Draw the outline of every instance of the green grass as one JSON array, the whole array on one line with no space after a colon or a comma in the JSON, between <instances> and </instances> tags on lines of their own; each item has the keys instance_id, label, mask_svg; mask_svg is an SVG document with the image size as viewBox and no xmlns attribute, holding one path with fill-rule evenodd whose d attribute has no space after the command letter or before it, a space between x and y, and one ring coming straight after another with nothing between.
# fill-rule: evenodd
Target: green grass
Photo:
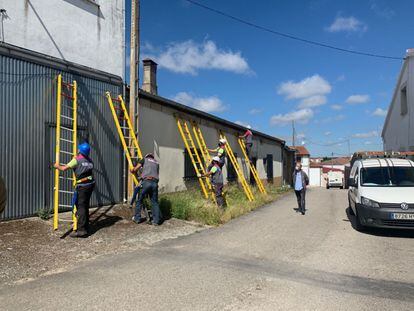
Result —
<instances>
[{"instance_id":1,"label":"green grass","mask_svg":"<svg viewBox=\"0 0 414 311\"><path fill-rule=\"evenodd\" d=\"M227 198L228 206L222 211L212 202L203 198L199 190L190 190L182 192L166 194L160 195L160 207L164 216L187 220L195 221L203 224L216 226L220 224L225 223L234 218L238 217L275 200L282 194L290 190L287 188L278 188L271 185L266 187L267 195L261 195L256 188L252 188L256 199L252 202L248 202L242 188L236 185L224 186L227 193Z\"/></svg>"}]
</instances>

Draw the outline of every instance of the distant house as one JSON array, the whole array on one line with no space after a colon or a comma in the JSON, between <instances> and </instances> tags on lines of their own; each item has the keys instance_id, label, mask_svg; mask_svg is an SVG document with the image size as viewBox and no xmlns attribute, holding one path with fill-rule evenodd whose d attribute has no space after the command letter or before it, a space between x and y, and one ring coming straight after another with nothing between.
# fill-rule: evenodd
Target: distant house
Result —
<instances>
[{"instance_id":1,"label":"distant house","mask_svg":"<svg viewBox=\"0 0 414 311\"><path fill-rule=\"evenodd\" d=\"M330 160L319 163L319 166L323 168L323 173L327 173L329 171L340 171L344 172L345 170L345 166L349 166L350 162L350 158L348 157L337 157L339 158L334 158Z\"/></svg>"},{"instance_id":2,"label":"distant house","mask_svg":"<svg viewBox=\"0 0 414 311\"><path fill-rule=\"evenodd\" d=\"M385 121L383 128L382 135L384 151L414 151L414 49L408 49L398 79Z\"/></svg>"},{"instance_id":3,"label":"distant house","mask_svg":"<svg viewBox=\"0 0 414 311\"><path fill-rule=\"evenodd\" d=\"M307 174L309 177L310 159L310 154L308 150L303 146L294 146L296 147L291 147L296 150L296 161L300 161L302 164L302 168Z\"/></svg>"}]
</instances>

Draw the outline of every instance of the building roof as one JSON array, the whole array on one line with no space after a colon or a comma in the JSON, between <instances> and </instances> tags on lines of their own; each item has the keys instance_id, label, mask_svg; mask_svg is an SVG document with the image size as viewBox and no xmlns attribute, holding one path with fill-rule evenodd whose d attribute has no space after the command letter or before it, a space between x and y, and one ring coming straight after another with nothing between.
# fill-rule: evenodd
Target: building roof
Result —
<instances>
[{"instance_id":1,"label":"building roof","mask_svg":"<svg viewBox=\"0 0 414 311\"><path fill-rule=\"evenodd\" d=\"M338 157L333 159L321 162L320 164L324 166L329 165L345 165L351 162L349 157Z\"/></svg>"},{"instance_id":2,"label":"building roof","mask_svg":"<svg viewBox=\"0 0 414 311\"><path fill-rule=\"evenodd\" d=\"M151 94L140 89L139 92L140 98L147 99L172 108L176 110L206 119L224 126L232 128L238 131L245 131L247 128L238 124L229 121L213 115L176 102L160 96ZM255 130L251 130L254 136L265 138L272 141L276 142L282 145L285 145L285 141L281 139Z\"/></svg>"},{"instance_id":3,"label":"building roof","mask_svg":"<svg viewBox=\"0 0 414 311\"><path fill-rule=\"evenodd\" d=\"M293 146L295 147L290 147L296 150L297 154L297 155L302 156L310 156L310 154L308 150L307 151L306 147L302 146Z\"/></svg>"}]
</instances>

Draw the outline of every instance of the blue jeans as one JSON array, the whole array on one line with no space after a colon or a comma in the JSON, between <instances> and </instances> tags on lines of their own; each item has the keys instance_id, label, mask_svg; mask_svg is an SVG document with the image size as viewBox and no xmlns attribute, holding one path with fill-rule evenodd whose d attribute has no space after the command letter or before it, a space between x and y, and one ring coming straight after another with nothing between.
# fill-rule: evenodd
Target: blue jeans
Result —
<instances>
[{"instance_id":1,"label":"blue jeans","mask_svg":"<svg viewBox=\"0 0 414 311\"><path fill-rule=\"evenodd\" d=\"M135 211L135 221L141 221L141 213L143 206L143 201L146 196L147 195L151 196L150 197L152 209L153 223L160 224L161 220L161 214L158 202L158 182L154 180L144 180L142 183L142 189L139 195Z\"/></svg>"}]
</instances>

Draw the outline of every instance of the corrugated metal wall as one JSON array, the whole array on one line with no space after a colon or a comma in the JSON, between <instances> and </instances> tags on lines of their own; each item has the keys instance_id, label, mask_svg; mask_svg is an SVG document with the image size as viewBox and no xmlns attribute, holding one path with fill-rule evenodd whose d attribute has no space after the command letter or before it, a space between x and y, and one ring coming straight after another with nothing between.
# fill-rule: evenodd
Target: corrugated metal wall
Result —
<instances>
[{"instance_id":1,"label":"corrugated metal wall","mask_svg":"<svg viewBox=\"0 0 414 311\"><path fill-rule=\"evenodd\" d=\"M49 165L54 161L55 133L56 116L55 112L56 100L56 76L62 72L65 81L77 80L78 86L78 118L80 136L89 140L92 148L91 156L95 164L95 176L97 183L92 201L92 205L102 205L121 201L122 195L122 153L109 107L104 96L106 90L114 94L122 94L122 82L106 82L93 78L68 72L59 71L50 67L0 54L0 174L6 182L8 196L7 205L2 219L10 219L34 215L38 209L52 206L53 172Z\"/></svg>"}]
</instances>

